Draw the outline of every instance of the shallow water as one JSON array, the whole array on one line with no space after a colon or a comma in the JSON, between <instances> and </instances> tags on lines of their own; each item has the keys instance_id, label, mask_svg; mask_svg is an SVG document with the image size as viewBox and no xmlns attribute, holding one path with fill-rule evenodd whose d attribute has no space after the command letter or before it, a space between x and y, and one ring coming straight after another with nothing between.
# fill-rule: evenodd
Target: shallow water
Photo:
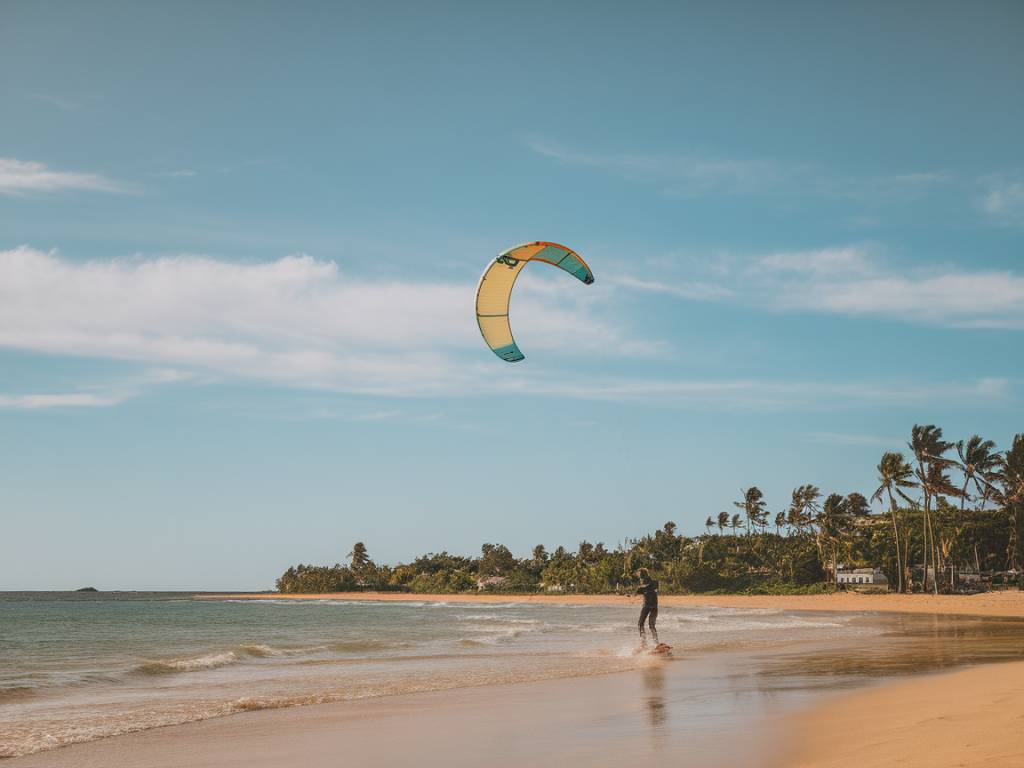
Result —
<instances>
[{"instance_id":1,"label":"shallow water","mask_svg":"<svg viewBox=\"0 0 1024 768\"><path fill-rule=\"evenodd\" d=\"M175 594L92 594L0 593L0 756L14 756L126 732L252 710L498 683L586 676L648 668L660 661L635 654L635 609L619 606L591 606L310 600L206 601ZM664 607L658 621L662 638L676 647L676 658L736 658L708 681L709 689L736 690L736 677L744 677L743 687L764 691L805 691L851 685L868 677L889 676L984 660L1024 658L1024 623L978 619L782 612L773 610Z\"/></svg>"}]
</instances>

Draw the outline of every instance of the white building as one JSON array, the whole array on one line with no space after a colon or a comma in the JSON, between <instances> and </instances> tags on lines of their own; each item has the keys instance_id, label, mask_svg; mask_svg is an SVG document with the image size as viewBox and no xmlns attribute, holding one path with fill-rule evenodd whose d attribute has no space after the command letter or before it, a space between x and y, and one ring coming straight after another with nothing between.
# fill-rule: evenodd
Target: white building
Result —
<instances>
[{"instance_id":1,"label":"white building","mask_svg":"<svg viewBox=\"0 0 1024 768\"><path fill-rule=\"evenodd\" d=\"M837 574L837 583L842 584L853 585L888 586L888 580L882 571L877 568L859 568L851 569L840 567Z\"/></svg>"},{"instance_id":2,"label":"white building","mask_svg":"<svg viewBox=\"0 0 1024 768\"><path fill-rule=\"evenodd\" d=\"M478 590L495 589L502 587L508 579L502 576L491 576L477 580L477 586Z\"/></svg>"}]
</instances>

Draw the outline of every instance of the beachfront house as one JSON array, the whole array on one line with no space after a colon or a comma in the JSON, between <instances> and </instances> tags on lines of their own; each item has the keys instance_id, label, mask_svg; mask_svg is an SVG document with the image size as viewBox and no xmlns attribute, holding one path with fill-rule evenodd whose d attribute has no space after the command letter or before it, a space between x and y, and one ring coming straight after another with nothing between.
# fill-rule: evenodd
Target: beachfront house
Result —
<instances>
[{"instance_id":1,"label":"beachfront house","mask_svg":"<svg viewBox=\"0 0 1024 768\"><path fill-rule=\"evenodd\" d=\"M482 578L477 580L477 586L478 590L485 590L490 589L492 590L499 589L504 585L508 578L501 576L488 576L490 577Z\"/></svg>"},{"instance_id":2,"label":"beachfront house","mask_svg":"<svg viewBox=\"0 0 1024 768\"><path fill-rule=\"evenodd\" d=\"M837 575L837 582L841 585L866 586L888 587L888 581L884 573L878 568L855 568L851 569L840 566Z\"/></svg>"}]
</instances>

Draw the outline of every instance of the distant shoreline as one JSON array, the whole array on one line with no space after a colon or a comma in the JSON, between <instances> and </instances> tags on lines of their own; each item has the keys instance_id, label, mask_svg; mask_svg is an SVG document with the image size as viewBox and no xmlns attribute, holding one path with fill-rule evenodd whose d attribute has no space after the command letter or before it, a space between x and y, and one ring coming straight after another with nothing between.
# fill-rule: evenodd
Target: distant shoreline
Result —
<instances>
[{"instance_id":1,"label":"distant shoreline","mask_svg":"<svg viewBox=\"0 0 1024 768\"><path fill-rule=\"evenodd\" d=\"M861 611L927 614L960 615L997 618L1024 618L1024 592L1015 590L969 595L887 594L863 594L852 592L812 595L664 595L659 599L664 606L713 606L717 607L839 612ZM467 594L424 594L381 592L350 592L286 594L262 593L194 593L195 599L214 600L321 600L475 603L517 603L577 605L632 605L639 599L632 596L606 594L600 595L574 594L565 595Z\"/></svg>"}]
</instances>

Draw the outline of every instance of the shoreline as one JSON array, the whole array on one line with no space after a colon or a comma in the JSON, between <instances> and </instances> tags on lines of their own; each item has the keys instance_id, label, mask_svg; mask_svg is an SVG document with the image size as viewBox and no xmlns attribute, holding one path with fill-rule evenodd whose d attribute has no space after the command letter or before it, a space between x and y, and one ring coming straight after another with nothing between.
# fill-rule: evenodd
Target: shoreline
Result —
<instances>
[{"instance_id":1,"label":"shoreline","mask_svg":"<svg viewBox=\"0 0 1024 768\"><path fill-rule=\"evenodd\" d=\"M430 758L455 768L487 762L497 768L527 764L598 766L685 761L695 768L883 768L899 763L907 768L1004 767L1024 765L1024 661L971 661L938 673L934 667L904 676L894 670L850 687L842 641L804 646L698 651L624 672L536 681L505 682L242 713L123 734L13 758L26 768L177 768L181 765L214 768L326 768L344 754L363 764L403 766ZM896 614L964 616L934 626L991 625L974 639L989 646L1009 637L1018 660L1024 655L1024 626L998 620L1024 618L1024 592L956 596L838 594L802 596L662 596L662 605L862 614L851 621L932 627L932 620L900 619ZM320 594L233 593L194 595L199 600L321 600L614 606L634 609L640 598L621 595L421 595L364 592ZM843 685L778 685L790 676L820 675L824 660ZM909 636L902 640L902 656L920 664L913 648L927 652L946 635ZM716 725L723 707L744 738L724 740Z\"/></svg>"},{"instance_id":2,"label":"shoreline","mask_svg":"<svg viewBox=\"0 0 1024 768\"><path fill-rule=\"evenodd\" d=\"M664 606L685 607L751 608L806 611L845 612L870 612L955 615L995 618L1024 618L1024 591L1008 590L971 595L881 594L868 594L852 592L812 595L661 595L659 603ZM336 593L304 593L300 594L252 593L195 594L193 598L203 600L326 600L470 603L512 603L566 605L633 605L639 598L631 595L469 594L422 594L387 592L340 592Z\"/></svg>"}]
</instances>

